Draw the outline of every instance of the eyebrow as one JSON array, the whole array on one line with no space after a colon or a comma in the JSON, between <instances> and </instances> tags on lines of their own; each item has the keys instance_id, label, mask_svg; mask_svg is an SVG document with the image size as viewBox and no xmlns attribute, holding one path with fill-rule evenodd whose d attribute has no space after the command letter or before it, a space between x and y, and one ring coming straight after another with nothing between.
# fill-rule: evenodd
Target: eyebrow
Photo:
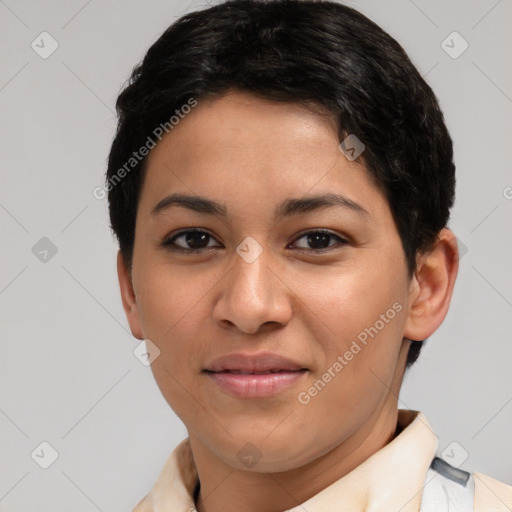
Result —
<instances>
[{"instance_id":1,"label":"eyebrow","mask_svg":"<svg viewBox=\"0 0 512 512\"><path fill-rule=\"evenodd\" d=\"M369 216L368 211L359 204L344 196L337 194L327 193L329 194L313 195L307 196L300 198L288 198L278 205L274 213L275 218L282 218L305 213L329 207L337 206L351 210L360 215L365 217ZM186 208L196 212L216 216L227 219L228 217L227 207L223 204L204 197L176 193L168 196L163 199L156 204L151 213L152 217L172 207L176 206Z\"/></svg>"}]
</instances>

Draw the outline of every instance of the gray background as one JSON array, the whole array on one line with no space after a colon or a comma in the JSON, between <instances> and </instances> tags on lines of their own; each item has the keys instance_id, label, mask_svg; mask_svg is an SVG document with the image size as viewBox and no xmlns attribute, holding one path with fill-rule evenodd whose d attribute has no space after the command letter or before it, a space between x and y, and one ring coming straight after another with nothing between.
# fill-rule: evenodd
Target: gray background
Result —
<instances>
[{"instance_id":1,"label":"gray background","mask_svg":"<svg viewBox=\"0 0 512 512\"><path fill-rule=\"evenodd\" d=\"M105 163L115 127L114 104L121 85L151 44L176 17L205 3L185 1L47 1L0 0L0 39L1 165L0 214L2 246L0 280L1 348L0 369L0 511L129 511L150 488L173 447L187 434L184 427L164 401L149 370L132 353L139 342L131 337L120 301L115 266L116 246L108 228L106 201L93 198L92 190L102 183ZM424 411L439 435L439 450L463 468L483 472L512 484L512 445L510 435L512 419L512 274L511 265L512 175L510 171L512 107L512 1L481 0L475 1L394 0L350 2L395 36L436 91L454 139L458 171L457 200L450 225L465 247L451 308L445 322L428 343L419 363L406 377L400 406ZM59 43L56 51L45 60L31 48L32 41L42 46L40 34L45 30ZM37 464L51 461L51 449L38 446L46 440L59 454L48 470ZM464 42L450 33L457 31L470 46L457 58ZM53 254L44 238L49 238L58 251Z\"/></svg>"}]
</instances>

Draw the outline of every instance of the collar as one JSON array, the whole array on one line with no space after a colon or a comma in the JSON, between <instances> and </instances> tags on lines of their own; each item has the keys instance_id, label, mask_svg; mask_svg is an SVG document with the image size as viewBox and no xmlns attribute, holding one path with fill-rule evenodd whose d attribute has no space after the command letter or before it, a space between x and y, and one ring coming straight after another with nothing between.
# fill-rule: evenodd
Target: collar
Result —
<instances>
[{"instance_id":1,"label":"collar","mask_svg":"<svg viewBox=\"0 0 512 512\"><path fill-rule=\"evenodd\" d=\"M406 410L398 410L398 427L400 434L384 447L374 454L352 471L289 512L322 512L326 510L339 510L345 512L419 512L423 488L428 470L437 450L438 440L427 419L421 412ZM133 512L165 512L171 508L177 512L197 512L194 503L194 494L198 481L198 475L194 462L189 439L185 438L174 450L166 462L155 484L148 495L136 506ZM338 508L343 504L343 509Z\"/></svg>"}]
</instances>

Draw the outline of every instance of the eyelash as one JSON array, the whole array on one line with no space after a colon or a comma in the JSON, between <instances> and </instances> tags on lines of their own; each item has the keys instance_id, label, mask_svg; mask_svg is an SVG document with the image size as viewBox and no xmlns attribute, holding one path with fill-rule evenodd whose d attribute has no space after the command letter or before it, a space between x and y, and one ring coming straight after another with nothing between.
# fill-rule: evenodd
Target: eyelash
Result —
<instances>
[{"instance_id":1,"label":"eyelash","mask_svg":"<svg viewBox=\"0 0 512 512\"><path fill-rule=\"evenodd\" d=\"M214 239L213 235L202 229L194 228L187 228L165 239L160 245L174 252L177 252L185 254L197 254L211 249L211 247L207 247L200 249L187 249L175 246L175 240L184 235L191 233L202 233ZM319 233L329 235L330 237L338 239L338 245L347 245L349 242L343 238L328 230L322 229L317 229L311 230L302 233L295 239L293 243L308 235ZM331 252L335 245L322 249L311 249L309 250L299 249L299 252L313 254L321 254Z\"/></svg>"}]
</instances>

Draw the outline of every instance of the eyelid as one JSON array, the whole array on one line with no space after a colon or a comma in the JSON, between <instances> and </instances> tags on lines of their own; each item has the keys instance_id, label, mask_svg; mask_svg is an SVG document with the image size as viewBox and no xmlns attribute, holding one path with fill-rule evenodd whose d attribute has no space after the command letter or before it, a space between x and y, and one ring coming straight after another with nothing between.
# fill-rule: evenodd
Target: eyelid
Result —
<instances>
[{"instance_id":1,"label":"eyelid","mask_svg":"<svg viewBox=\"0 0 512 512\"><path fill-rule=\"evenodd\" d=\"M294 241L298 240L306 235L314 233L321 233L329 235L337 238L346 243L349 242L348 238L329 229L323 228L309 228L299 233L295 236Z\"/></svg>"},{"instance_id":2,"label":"eyelid","mask_svg":"<svg viewBox=\"0 0 512 512\"><path fill-rule=\"evenodd\" d=\"M330 230L323 228L310 228L297 234L287 247L309 234L321 233L326 234L334 238L338 239L338 243L322 249L314 249L298 248L299 252L311 254L320 254L331 251L341 245L346 245L350 243L348 239ZM185 234L193 232L206 234L211 238L215 240L217 238L206 229L202 228L184 228L165 237L160 245L173 251L185 253L197 253L204 252L215 247L207 247L200 249L189 249L178 246L173 246L174 240Z\"/></svg>"},{"instance_id":3,"label":"eyelid","mask_svg":"<svg viewBox=\"0 0 512 512\"><path fill-rule=\"evenodd\" d=\"M208 247L201 249L189 249L178 246L173 246L174 240L185 234L193 232L194 233L203 233L207 235L216 241L216 237L207 230L203 228L184 228L166 236L163 240L159 245L172 250L179 252L190 253L197 252L201 252L212 248L213 247Z\"/></svg>"},{"instance_id":4,"label":"eyelid","mask_svg":"<svg viewBox=\"0 0 512 512\"><path fill-rule=\"evenodd\" d=\"M298 248L297 250L300 252L310 254L320 254L330 252L341 246L349 244L349 240L345 237L340 235L335 232L328 229L322 228L310 228L298 234L291 243L295 243L296 242L305 236L311 234L320 233L329 235L330 237L338 239L338 242L335 244L322 249L314 249Z\"/></svg>"}]
</instances>

